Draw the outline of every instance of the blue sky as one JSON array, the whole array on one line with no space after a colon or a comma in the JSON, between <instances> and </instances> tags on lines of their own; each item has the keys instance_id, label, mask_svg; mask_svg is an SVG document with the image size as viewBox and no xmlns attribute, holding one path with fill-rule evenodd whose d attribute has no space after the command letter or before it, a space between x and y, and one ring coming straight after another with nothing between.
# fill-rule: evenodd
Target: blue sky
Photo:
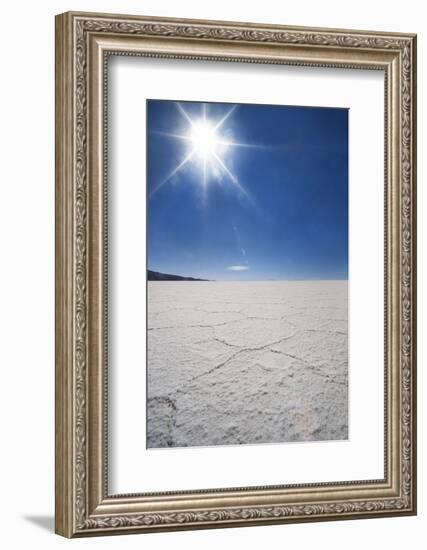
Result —
<instances>
[{"instance_id":1,"label":"blue sky","mask_svg":"<svg viewBox=\"0 0 427 550\"><path fill-rule=\"evenodd\" d=\"M348 111L344 109L238 104L202 103L149 100L147 104L147 191L148 269L173 274L217 280L347 279L348 275Z\"/></svg>"}]
</instances>

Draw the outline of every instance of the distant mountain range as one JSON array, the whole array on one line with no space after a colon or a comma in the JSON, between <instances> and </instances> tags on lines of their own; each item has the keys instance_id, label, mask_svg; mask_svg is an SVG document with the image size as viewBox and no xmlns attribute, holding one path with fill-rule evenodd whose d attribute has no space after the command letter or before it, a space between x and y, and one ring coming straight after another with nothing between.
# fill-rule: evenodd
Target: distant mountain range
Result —
<instances>
[{"instance_id":1,"label":"distant mountain range","mask_svg":"<svg viewBox=\"0 0 427 550\"><path fill-rule=\"evenodd\" d=\"M166 274L149 270L148 269L147 274L148 281L208 281L205 279L201 279L189 277L180 276L171 274Z\"/></svg>"}]
</instances>

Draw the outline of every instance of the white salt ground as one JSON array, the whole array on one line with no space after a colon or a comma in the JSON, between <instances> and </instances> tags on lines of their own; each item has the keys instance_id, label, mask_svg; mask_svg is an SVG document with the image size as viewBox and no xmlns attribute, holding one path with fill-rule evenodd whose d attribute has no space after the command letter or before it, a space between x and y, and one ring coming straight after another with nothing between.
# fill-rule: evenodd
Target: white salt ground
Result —
<instances>
[{"instance_id":1,"label":"white salt ground","mask_svg":"<svg viewBox=\"0 0 427 550\"><path fill-rule=\"evenodd\" d=\"M236 282L158 282L148 282L148 364L147 443L149 448L269 443L322 440L342 440L348 438L348 362L347 281Z\"/></svg>"}]
</instances>

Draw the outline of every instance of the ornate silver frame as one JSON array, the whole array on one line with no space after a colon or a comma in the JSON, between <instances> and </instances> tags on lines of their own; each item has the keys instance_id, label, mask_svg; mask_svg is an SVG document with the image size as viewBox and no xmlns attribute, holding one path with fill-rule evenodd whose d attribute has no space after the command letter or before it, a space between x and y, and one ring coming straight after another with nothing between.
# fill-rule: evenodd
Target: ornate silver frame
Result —
<instances>
[{"instance_id":1,"label":"ornate silver frame","mask_svg":"<svg viewBox=\"0 0 427 550\"><path fill-rule=\"evenodd\" d=\"M416 514L416 224L415 209L416 141L416 36L410 34L287 27L225 22L183 20L85 13L66 13L56 17L56 512L56 532L66 537L340 519ZM107 487L106 419L105 272L105 173L106 59L108 55L131 55L256 63L278 63L325 67L366 68L385 72L386 264L385 467L385 479L340 483L306 484L296 486L256 487L129 495L109 495Z\"/></svg>"}]
</instances>

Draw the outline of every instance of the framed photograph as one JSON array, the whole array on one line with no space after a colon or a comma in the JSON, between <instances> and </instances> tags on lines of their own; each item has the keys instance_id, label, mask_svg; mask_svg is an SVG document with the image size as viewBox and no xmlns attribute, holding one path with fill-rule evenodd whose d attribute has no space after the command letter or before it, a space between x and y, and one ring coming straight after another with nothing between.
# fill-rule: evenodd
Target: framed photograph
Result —
<instances>
[{"instance_id":1,"label":"framed photograph","mask_svg":"<svg viewBox=\"0 0 427 550\"><path fill-rule=\"evenodd\" d=\"M56 533L68 537L416 514L416 229L415 206L416 36L410 34L320 29L69 12L56 17Z\"/></svg>"}]
</instances>

